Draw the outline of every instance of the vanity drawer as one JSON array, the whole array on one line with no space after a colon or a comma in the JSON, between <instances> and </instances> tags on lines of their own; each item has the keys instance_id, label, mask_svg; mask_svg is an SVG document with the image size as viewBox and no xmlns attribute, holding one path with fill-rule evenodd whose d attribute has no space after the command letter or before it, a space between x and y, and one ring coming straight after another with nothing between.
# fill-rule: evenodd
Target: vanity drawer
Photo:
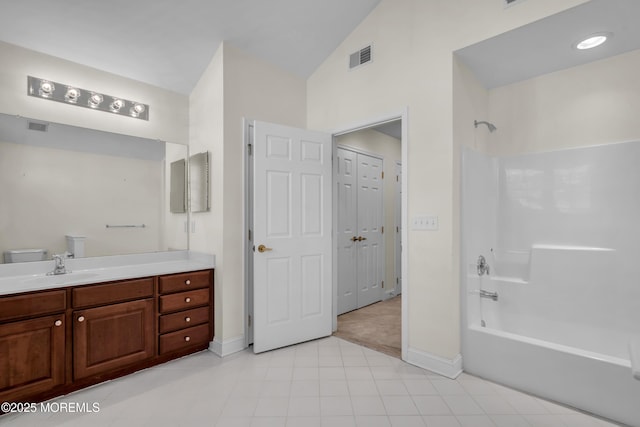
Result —
<instances>
[{"instance_id":1,"label":"vanity drawer","mask_svg":"<svg viewBox=\"0 0 640 427\"><path fill-rule=\"evenodd\" d=\"M72 291L73 308L79 308L100 305L104 305L132 300L148 298L153 297L154 291L154 278L146 278L96 285L90 285L83 287L74 288Z\"/></svg>"},{"instance_id":2,"label":"vanity drawer","mask_svg":"<svg viewBox=\"0 0 640 427\"><path fill-rule=\"evenodd\" d=\"M166 334L160 336L159 341L159 353L162 354L201 344L207 343L209 340L209 324L203 324L198 326L193 327Z\"/></svg>"},{"instance_id":3,"label":"vanity drawer","mask_svg":"<svg viewBox=\"0 0 640 427\"><path fill-rule=\"evenodd\" d=\"M190 309L190 308L199 306L208 305L210 301L210 290L206 288L190 291L167 295L163 295L159 297L159 309L160 313L165 313Z\"/></svg>"},{"instance_id":4,"label":"vanity drawer","mask_svg":"<svg viewBox=\"0 0 640 427\"><path fill-rule=\"evenodd\" d=\"M209 307L201 307L194 309L160 316L159 325L159 333L165 333L208 322L209 320Z\"/></svg>"},{"instance_id":5,"label":"vanity drawer","mask_svg":"<svg viewBox=\"0 0 640 427\"><path fill-rule=\"evenodd\" d=\"M197 272L192 272L159 277L159 293L164 294L169 293L186 291L192 289L196 289L208 287L211 282L211 271L195 271Z\"/></svg>"},{"instance_id":6,"label":"vanity drawer","mask_svg":"<svg viewBox=\"0 0 640 427\"><path fill-rule=\"evenodd\" d=\"M39 292L26 294L15 296L0 297L0 322L22 318L32 317L65 311L66 307L66 290L53 290L55 291Z\"/></svg>"}]
</instances>

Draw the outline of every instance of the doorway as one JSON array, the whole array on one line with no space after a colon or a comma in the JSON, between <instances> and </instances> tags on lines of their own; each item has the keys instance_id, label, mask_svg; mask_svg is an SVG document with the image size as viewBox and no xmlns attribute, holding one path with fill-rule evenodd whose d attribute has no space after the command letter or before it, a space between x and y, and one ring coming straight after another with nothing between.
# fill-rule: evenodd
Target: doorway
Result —
<instances>
[{"instance_id":1,"label":"doorway","mask_svg":"<svg viewBox=\"0 0 640 427\"><path fill-rule=\"evenodd\" d=\"M337 257L337 324L333 334L340 337L397 357L401 356L402 315L401 304L401 269L397 262L401 260L402 212L401 206L402 124L400 119L334 136L334 198L337 212L335 237Z\"/></svg>"},{"instance_id":2,"label":"doorway","mask_svg":"<svg viewBox=\"0 0 640 427\"><path fill-rule=\"evenodd\" d=\"M244 267L245 297L245 327L244 342L246 347L253 343L255 322L254 313L254 306L256 302L254 295L254 281L255 273L253 269L255 250L252 228L254 216L259 216L251 202L253 191L252 184L256 178L250 174L254 167L254 160L252 156L252 145L260 143L252 139L254 135L253 121L246 119L245 124L245 181L244 185L245 191L244 207L246 223ZM388 123L395 122L400 123L401 133L401 158L403 172L406 177L407 154L407 122L408 112L406 108L400 112L381 117L376 120L371 120L331 132L333 139L342 135L360 130L383 126ZM332 313L329 331L335 331L337 327L337 267L337 251L334 247L332 255L331 292L333 299L328 306ZM407 327L408 311L407 306L408 280L404 279L402 306L401 325L402 358L406 360L408 344L408 331ZM406 179L402 182L401 213L401 223L406 223L407 207ZM401 253L401 275L406 279L408 266L406 252ZM331 204L333 212L331 224L337 224L335 192ZM402 241L406 242L406 227L397 229L402 237ZM327 158L335 158L336 147L333 143L333 155ZM392 265L391 271L395 271ZM330 178L327 182L331 182Z\"/></svg>"}]
</instances>

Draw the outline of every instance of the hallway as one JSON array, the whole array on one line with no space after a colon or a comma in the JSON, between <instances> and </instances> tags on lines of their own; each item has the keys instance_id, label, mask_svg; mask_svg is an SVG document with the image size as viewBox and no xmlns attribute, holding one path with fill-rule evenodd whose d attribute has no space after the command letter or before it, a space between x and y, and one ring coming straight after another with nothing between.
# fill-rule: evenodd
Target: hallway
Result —
<instances>
[{"instance_id":1,"label":"hallway","mask_svg":"<svg viewBox=\"0 0 640 427\"><path fill-rule=\"evenodd\" d=\"M401 358L401 295L388 300L379 302L338 316L338 329L333 335L346 340L381 352L397 358Z\"/></svg>"}]
</instances>

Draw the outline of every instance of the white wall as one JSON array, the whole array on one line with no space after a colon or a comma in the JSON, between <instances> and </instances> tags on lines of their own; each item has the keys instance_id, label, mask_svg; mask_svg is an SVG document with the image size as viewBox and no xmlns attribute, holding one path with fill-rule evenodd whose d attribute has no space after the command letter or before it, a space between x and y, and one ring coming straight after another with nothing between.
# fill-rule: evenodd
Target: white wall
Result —
<instances>
[{"instance_id":1,"label":"white wall","mask_svg":"<svg viewBox=\"0 0 640 427\"><path fill-rule=\"evenodd\" d=\"M191 121L190 153L209 149L212 153L211 177L212 185L212 209L210 213L194 214L193 218L196 222L196 232L191 237L191 249L216 253L216 304L216 340L223 342L230 341L243 335L245 322L244 301L244 287L243 242L245 237L243 204L244 172L243 118L266 121L304 128L306 117L306 89L304 80L254 57L227 43L223 43L190 97Z\"/></svg>"},{"instance_id":2,"label":"white wall","mask_svg":"<svg viewBox=\"0 0 640 427\"><path fill-rule=\"evenodd\" d=\"M459 200L454 196L460 180L454 165L456 155L454 140L452 51L579 4L585 0L544 0L524 2L517 6L506 8L501 0L481 2L474 0L447 1L443 0L383 0L308 80L308 128L326 130L341 128L408 107L408 189L409 219L418 214L429 213L440 216L440 230L430 233L410 231L407 243L410 299L408 308L409 350L452 360L460 353L459 312L459 270L456 261L459 255L458 220ZM373 62L356 70L347 71L347 56L368 43L373 43Z\"/></svg>"},{"instance_id":3,"label":"white wall","mask_svg":"<svg viewBox=\"0 0 640 427\"><path fill-rule=\"evenodd\" d=\"M637 71L640 67L640 49L603 60L549 74L532 79L494 89L489 92L489 119L498 127L498 131L491 134L488 147L491 153L502 155L636 140L640 139L640 123L637 113L640 109L640 82Z\"/></svg>"},{"instance_id":4,"label":"white wall","mask_svg":"<svg viewBox=\"0 0 640 427\"><path fill-rule=\"evenodd\" d=\"M395 288L395 216L397 198L396 193L396 162L401 162L401 144L400 140L371 129L367 129L342 135L336 138L336 143L342 146L358 149L366 153L377 154L383 158L383 169L385 176L383 184L384 210L385 268L384 289L387 293Z\"/></svg>"}]
</instances>

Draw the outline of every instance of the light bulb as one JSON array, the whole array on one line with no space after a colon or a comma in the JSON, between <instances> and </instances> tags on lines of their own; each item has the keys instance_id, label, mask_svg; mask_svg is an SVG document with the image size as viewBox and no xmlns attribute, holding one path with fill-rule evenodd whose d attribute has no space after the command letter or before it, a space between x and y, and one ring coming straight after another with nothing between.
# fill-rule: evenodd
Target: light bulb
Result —
<instances>
[{"instance_id":1,"label":"light bulb","mask_svg":"<svg viewBox=\"0 0 640 427\"><path fill-rule=\"evenodd\" d=\"M39 94L43 97L49 97L52 95L55 90L55 85L51 82L44 80L40 82L40 87Z\"/></svg>"},{"instance_id":2,"label":"light bulb","mask_svg":"<svg viewBox=\"0 0 640 427\"><path fill-rule=\"evenodd\" d=\"M82 92L78 89L73 87L68 86L65 96L65 100L68 102L76 104Z\"/></svg>"},{"instance_id":3,"label":"light bulb","mask_svg":"<svg viewBox=\"0 0 640 427\"><path fill-rule=\"evenodd\" d=\"M88 101L88 105L93 108L97 108L103 101L103 97L101 94L97 93L91 93L91 94Z\"/></svg>"},{"instance_id":4,"label":"light bulb","mask_svg":"<svg viewBox=\"0 0 640 427\"><path fill-rule=\"evenodd\" d=\"M137 117L141 114L146 110L145 106L143 104L135 103L133 107L131 107L129 111L131 116L133 117Z\"/></svg>"},{"instance_id":5,"label":"light bulb","mask_svg":"<svg viewBox=\"0 0 640 427\"><path fill-rule=\"evenodd\" d=\"M115 98L111 104L110 105L110 110L113 112L119 112L121 108L125 105L125 102L123 100Z\"/></svg>"}]
</instances>

